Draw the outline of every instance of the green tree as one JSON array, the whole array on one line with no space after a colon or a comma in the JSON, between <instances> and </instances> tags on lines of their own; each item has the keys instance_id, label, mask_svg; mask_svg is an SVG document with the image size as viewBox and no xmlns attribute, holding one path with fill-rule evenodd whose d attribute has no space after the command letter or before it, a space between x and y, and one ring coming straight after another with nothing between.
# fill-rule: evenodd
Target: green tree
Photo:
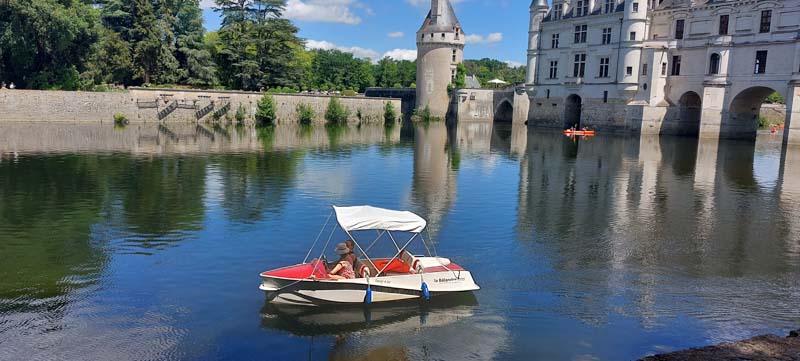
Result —
<instances>
[{"instance_id":1,"label":"green tree","mask_svg":"<svg viewBox=\"0 0 800 361\"><path fill-rule=\"evenodd\" d=\"M131 0L131 17L134 19L130 33L133 50L134 77L141 80L145 83L151 83L154 74L158 68L162 48L158 22L152 4L149 0Z\"/></svg>"},{"instance_id":2,"label":"green tree","mask_svg":"<svg viewBox=\"0 0 800 361\"><path fill-rule=\"evenodd\" d=\"M221 79L226 79L226 85L234 89L253 90L258 89L258 83L261 77L259 63L257 59L253 29L259 12L251 0L216 0L217 7L214 9L222 15L222 21L219 33L220 46L217 61L221 65L220 70Z\"/></svg>"},{"instance_id":3,"label":"green tree","mask_svg":"<svg viewBox=\"0 0 800 361\"><path fill-rule=\"evenodd\" d=\"M267 94L264 94L257 104L257 110L255 116L256 120L259 125L266 125L274 123L276 119L276 105L273 97Z\"/></svg>"},{"instance_id":4,"label":"green tree","mask_svg":"<svg viewBox=\"0 0 800 361\"><path fill-rule=\"evenodd\" d=\"M350 112L341 102L338 97L334 97L330 99L328 106L326 110L325 117L329 124L345 124L350 116Z\"/></svg>"},{"instance_id":5,"label":"green tree","mask_svg":"<svg viewBox=\"0 0 800 361\"><path fill-rule=\"evenodd\" d=\"M39 0L35 1L12 1L0 7L0 76L7 81L14 81L19 87L34 88L77 89L82 86L80 74L86 71L86 65L94 45L100 37L99 11L82 2L74 1Z\"/></svg>"},{"instance_id":6,"label":"green tree","mask_svg":"<svg viewBox=\"0 0 800 361\"><path fill-rule=\"evenodd\" d=\"M457 67L456 77L454 82L454 86L458 89L462 89L466 87L466 74L467 70L465 65L463 64L458 64Z\"/></svg>"},{"instance_id":7,"label":"green tree","mask_svg":"<svg viewBox=\"0 0 800 361\"><path fill-rule=\"evenodd\" d=\"M377 66L376 74L377 82L378 86L383 87L393 87L396 83L401 83L402 79L398 66L397 62L387 57L378 62Z\"/></svg>"},{"instance_id":8,"label":"green tree","mask_svg":"<svg viewBox=\"0 0 800 361\"><path fill-rule=\"evenodd\" d=\"M385 103L384 110L384 120L386 125L392 124L396 121L397 117L396 111L394 106L392 102L388 101Z\"/></svg>"},{"instance_id":9,"label":"green tree","mask_svg":"<svg viewBox=\"0 0 800 361\"><path fill-rule=\"evenodd\" d=\"M176 35L177 52L176 56L181 69L181 77L180 82L189 85L203 87L209 87L217 84L216 68L211 53L204 40L205 30L203 26L202 12L199 5L199 0L184 0L180 5L177 12Z\"/></svg>"},{"instance_id":10,"label":"green tree","mask_svg":"<svg viewBox=\"0 0 800 361\"><path fill-rule=\"evenodd\" d=\"M129 44L122 39L119 34L109 29L103 29L100 41L94 44L91 55L87 61L87 71L82 75L87 84L128 84L132 76L132 70L133 66Z\"/></svg>"}]
</instances>

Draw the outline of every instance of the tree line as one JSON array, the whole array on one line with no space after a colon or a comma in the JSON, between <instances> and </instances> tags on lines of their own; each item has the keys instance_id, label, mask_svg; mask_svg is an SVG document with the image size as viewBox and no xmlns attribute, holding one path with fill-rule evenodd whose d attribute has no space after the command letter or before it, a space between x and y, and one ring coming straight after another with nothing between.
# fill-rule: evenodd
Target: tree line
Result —
<instances>
[{"instance_id":1,"label":"tree line","mask_svg":"<svg viewBox=\"0 0 800 361\"><path fill-rule=\"evenodd\" d=\"M286 91L315 90L349 90L362 92L369 87L415 87L416 64L411 61L385 58L375 62L336 50L307 50L296 26L283 16L287 0L215 0L215 11L220 14L222 22L219 31L205 32L199 0L2 0L0 4L0 79L24 88L74 90L105 90L109 84L126 86L161 85L257 91L271 89ZM465 62L468 74L477 74L483 82L497 77L513 83L524 81L524 68L513 68L497 60L483 59Z\"/></svg>"}]
</instances>

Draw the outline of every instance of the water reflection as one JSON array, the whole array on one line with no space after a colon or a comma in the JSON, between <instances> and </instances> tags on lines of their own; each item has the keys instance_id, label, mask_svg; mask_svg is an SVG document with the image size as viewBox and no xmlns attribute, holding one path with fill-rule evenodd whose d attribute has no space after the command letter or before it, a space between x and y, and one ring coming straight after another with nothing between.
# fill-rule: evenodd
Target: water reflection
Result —
<instances>
[{"instance_id":1,"label":"water reflection","mask_svg":"<svg viewBox=\"0 0 800 361\"><path fill-rule=\"evenodd\" d=\"M537 251L544 251L554 270L545 286L553 293L565 296L567 301L559 303L555 311L591 324L612 322L606 318L615 313L637 317L645 328L656 327L666 315L690 315L713 324L721 338L739 336L741 332L730 327L738 323L793 322L799 315L789 309L793 292L777 292L798 286L797 238L782 231L798 217L774 203L772 189L759 185L754 175L755 143L709 141L675 138L643 137L639 139L605 137L574 144L547 135L532 134L528 141L528 151L521 163L518 229L519 237L534 242ZM746 298L732 289L748 290ZM793 161L786 159L784 169Z\"/></svg>"},{"instance_id":2,"label":"water reflection","mask_svg":"<svg viewBox=\"0 0 800 361\"><path fill-rule=\"evenodd\" d=\"M464 294L420 303L414 302L387 306L336 308L317 308L276 306L267 303L261 310L261 327L287 332L300 336L311 337L309 344L313 351L315 337L334 336L335 340L327 353L327 360L375 360L466 359L487 360L494 359L505 344L508 333L497 324L497 320L477 314L478 304L473 294ZM308 358L314 359L312 350Z\"/></svg>"},{"instance_id":3,"label":"water reflection","mask_svg":"<svg viewBox=\"0 0 800 361\"><path fill-rule=\"evenodd\" d=\"M456 198L457 181L457 172L460 165L460 153L456 151L448 140L448 128L444 122L433 122L414 127L413 179L411 193L412 206L418 214L424 214L431 225L430 232L435 233L442 223L443 218L449 211Z\"/></svg>"},{"instance_id":4,"label":"water reflection","mask_svg":"<svg viewBox=\"0 0 800 361\"><path fill-rule=\"evenodd\" d=\"M434 123L393 126L301 127L283 124L267 128L196 124L134 125L121 129L95 124L0 124L0 358L20 359L31 349L44 350L28 358L47 360L64 356L89 359L253 359L273 351L276 359L320 358L335 359L633 359L652 352L783 331L800 320L795 303L800 294L800 148L781 149L771 138L760 138L756 143L605 135L591 139L570 139L558 133L490 123ZM379 310L290 310L265 306L252 277L260 271L297 261L323 220L330 204L373 203L416 210L431 222L440 253L473 270L483 289L467 303L402 306Z\"/></svg>"}]
</instances>

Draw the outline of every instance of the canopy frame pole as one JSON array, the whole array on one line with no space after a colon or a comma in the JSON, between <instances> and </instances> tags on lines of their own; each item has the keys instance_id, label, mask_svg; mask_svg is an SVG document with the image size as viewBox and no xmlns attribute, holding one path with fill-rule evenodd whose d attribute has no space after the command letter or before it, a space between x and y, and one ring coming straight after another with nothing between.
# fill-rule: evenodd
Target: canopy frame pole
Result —
<instances>
[{"instance_id":1,"label":"canopy frame pole","mask_svg":"<svg viewBox=\"0 0 800 361\"><path fill-rule=\"evenodd\" d=\"M338 224L333 227L324 247L323 247L319 257L317 257L318 261L314 265L314 267L310 276L313 276L317 270L322 257L330 242L336 229L338 226ZM328 271L326 268L326 273L328 273Z\"/></svg>"},{"instance_id":2,"label":"canopy frame pole","mask_svg":"<svg viewBox=\"0 0 800 361\"><path fill-rule=\"evenodd\" d=\"M429 257L434 257L434 256L427 244L427 243L423 236L420 233L420 238L427 252Z\"/></svg>"},{"instance_id":3,"label":"canopy frame pole","mask_svg":"<svg viewBox=\"0 0 800 361\"><path fill-rule=\"evenodd\" d=\"M382 231L378 231L378 236L366 249L366 251L369 251L377 242L383 235L386 231L384 230ZM354 242L355 244L355 241Z\"/></svg>"},{"instance_id":4,"label":"canopy frame pole","mask_svg":"<svg viewBox=\"0 0 800 361\"><path fill-rule=\"evenodd\" d=\"M397 254L387 262L387 263L378 273L379 275L383 273L391 264L394 260L398 258L399 256L403 251L399 250ZM418 233L414 233L414 234L403 247L403 250L410 245L410 243L420 234Z\"/></svg>"},{"instance_id":5,"label":"canopy frame pole","mask_svg":"<svg viewBox=\"0 0 800 361\"><path fill-rule=\"evenodd\" d=\"M315 240L304 259L302 263L305 264L319 240L324 231L329 223L330 220L333 214L333 210L329 215L324 225L318 234L318 235Z\"/></svg>"},{"instance_id":6,"label":"canopy frame pole","mask_svg":"<svg viewBox=\"0 0 800 361\"><path fill-rule=\"evenodd\" d=\"M396 248L399 254L400 251L401 253L401 250L398 244L392 234L391 231L387 231L388 234Z\"/></svg>"}]
</instances>

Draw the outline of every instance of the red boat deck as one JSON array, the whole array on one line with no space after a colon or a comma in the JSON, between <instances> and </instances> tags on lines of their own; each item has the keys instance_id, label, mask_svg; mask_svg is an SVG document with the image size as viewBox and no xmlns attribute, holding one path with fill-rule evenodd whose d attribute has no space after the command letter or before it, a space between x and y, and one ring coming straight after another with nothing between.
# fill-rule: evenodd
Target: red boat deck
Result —
<instances>
[{"instance_id":1,"label":"red boat deck","mask_svg":"<svg viewBox=\"0 0 800 361\"><path fill-rule=\"evenodd\" d=\"M260 276L274 277L297 280L310 278L312 274L318 279L330 279L325 266L321 261L314 260L310 263L294 265L264 272ZM409 265L402 260L396 259L384 270L384 275L413 274ZM424 268L422 272L429 273L451 271L463 271L464 269L460 266L452 262L446 266L437 266ZM377 259L373 261L376 267L380 270L389 262L389 259Z\"/></svg>"}]
</instances>

